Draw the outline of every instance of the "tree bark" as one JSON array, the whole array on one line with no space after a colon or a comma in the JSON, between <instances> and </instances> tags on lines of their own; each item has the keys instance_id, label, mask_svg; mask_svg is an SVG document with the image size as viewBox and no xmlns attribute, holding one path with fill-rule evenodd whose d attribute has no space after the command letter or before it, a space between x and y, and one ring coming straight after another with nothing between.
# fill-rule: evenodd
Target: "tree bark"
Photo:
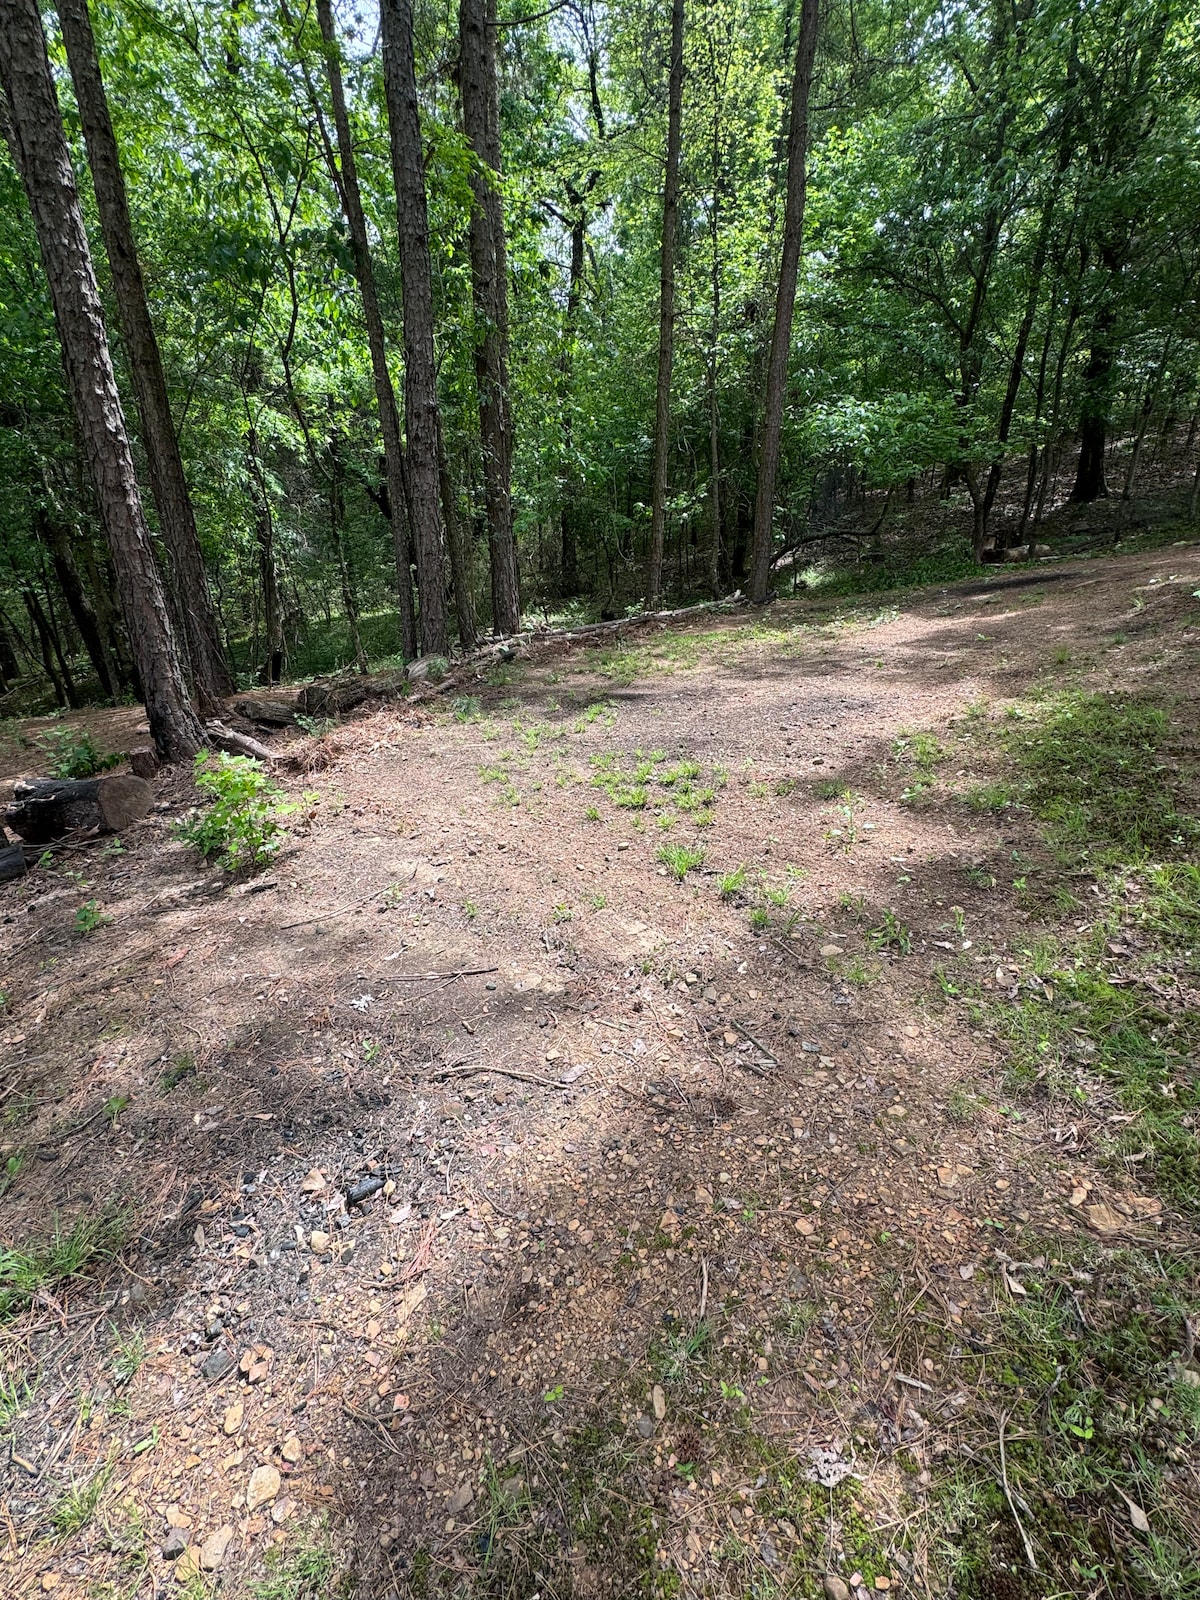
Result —
<instances>
[{"instance_id":1,"label":"tree bark","mask_svg":"<svg viewBox=\"0 0 1200 1600\"><path fill-rule=\"evenodd\" d=\"M327 149L327 158L346 218L365 321L382 438L390 524L392 532L403 654L410 659L418 653L407 520L411 517L410 494L395 391L387 359L387 349L343 83L340 54L330 0L317 0L317 15L324 47L324 61L333 110L337 145L337 161Z\"/></svg>"},{"instance_id":2,"label":"tree bark","mask_svg":"<svg viewBox=\"0 0 1200 1600\"><path fill-rule=\"evenodd\" d=\"M494 632L507 635L519 631L521 616L518 567L512 515L511 486L513 444L508 365L509 333L505 226L500 192L501 150L496 55L496 0L459 0L460 47L459 75L464 131L475 157L469 176L473 200L469 230L475 324L475 362L489 538Z\"/></svg>"},{"instance_id":3,"label":"tree bark","mask_svg":"<svg viewBox=\"0 0 1200 1600\"><path fill-rule=\"evenodd\" d=\"M124 613L142 683L151 732L160 754L169 761L189 758L205 743L204 733L189 700L160 575L143 512L72 167L51 72L37 0L0 0L0 73L10 112L12 153L28 197L52 299L68 383L115 568Z\"/></svg>"},{"instance_id":4,"label":"tree bark","mask_svg":"<svg viewBox=\"0 0 1200 1600\"><path fill-rule=\"evenodd\" d=\"M39 507L34 512L34 525L37 535L49 552L54 573L102 690L111 700L119 697L119 684L96 616L86 595L72 555L70 535L59 519Z\"/></svg>"},{"instance_id":5,"label":"tree bark","mask_svg":"<svg viewBox=\"0 0 1200 1600\"><path fill-rule=\"evenodd\" d=\"M803 0L792 87L787 154L787 182L781 262L768 367L764 419L760 445L749 596L753 604L766 601L772 554L775 487L781 449L782 423L796 290L803 235L806 189L808 111L818 27L818 0Z\"/></svg>"},{"instance_id":6,"label":"tree bark","mask_svg":"<svg viewBox=\"0 0 1200 1600\"><path fill-rule=\"evenodd\" d=\"M668 120L660 262L659 339L655 410L655 434L652 485L650 546L647 565L646 604L651 611L659 607L665 539L671 387L674 346L675 294L675 259L677 246L682 103L684 0L672 0L671 50L668 85Z\"/></svg>"},{"instance_id":7,"label":"tree bark","mask_svg":"<svg viewBox=\"0 0 1200 1600\"><path fill-rule=\"evenodd\" d=\"M102 78L86 0L57 0L57 7L86 145L121 330L125 341L151 481L151 488L168 557L174 596L197 694L204 708L233 691L234 681L225 659L171 412L167 387L136 248L122 168Z\"/></svg>"},{"instance_id":8,"label":"tree bark","mask_svg":"<svg viewBox=\"0 0 1200 1600\"><path fill-rule=\"evenodd\" d=\"M474 575L470 537L464 533L458 513L457 496L439 417L438 444L439 491L452 577L460 648L467 654L477 648L478 638L474 601Z\"/></svg>"},{"instance_id":9,"label":"tree bark","mask_svg":"<svg viewBox=\"0 0 1200 1600\"><path fill-rule=\"evenodd\" d=\"M420 606L419 629L422 654L445 654L448 645L443 570L442 529L439 508L438 451L439 416L435 367L433 293L423 155L415 69L411 0L381 0L384 78L397 217L403 302L403 334L405 365L405 411L413 541Z\"/></svg>"}]
</instances>

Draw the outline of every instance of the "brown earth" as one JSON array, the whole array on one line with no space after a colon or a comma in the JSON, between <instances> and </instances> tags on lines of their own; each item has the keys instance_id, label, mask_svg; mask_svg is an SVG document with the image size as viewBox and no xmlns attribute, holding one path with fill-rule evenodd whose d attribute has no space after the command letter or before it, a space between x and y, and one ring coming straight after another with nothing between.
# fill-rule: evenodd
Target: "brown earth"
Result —
<instances>
[{"instance_id":1,"label":"brown earth","mask_svg":"<svg viewBox=\"0 0 1200 1600\"><path fill-rule=\"evenodd\" d=\"M815 1595L828 1568L856 1592L945 1593L923 1501L966 1404L953 1353L983 1348L995 1299L1020 1292L1021 1237L1172 1238L1186 1226L1098 1156L1108 1105L1007 1096L1000 1048L945 992L938 969L985 995L1016 992L1021 942L1037 930L1051 886L1039 829L1019 810L977 814L961 802L989 761L954 732L1039 685L1168 692L1194 730L1200 553L1192 547L997 575L872 606L800 601L591 649L559 648L497 669L454 705L388 706L317 739L276 738L300 821L268 871L233 884L170 834L194 798L189 774L160 775L156 811L111 850L95 844L2 891L1 1156L25 1155L0 1205L2 1243L23 1246L83 1217L122 1211L129 1233L111 1272L43 1294L0 1333L9 1392L0 1589L16 1594L252 1593L271 1547L317 1560L321 1540L350 1566L350 1594ZM932 731L962 765L928 796L914 795L903 733ZM96 1514L65 1534L64 1497L104 1473ZM133 731L121 711L87 719L102 745ZM679 882L658 852L676 845L704 852ZM858 1473L853 1519L824 1486ZM109 920L85 934L75 914L90 899ZM191 1575L201 1547L216 1577Z\"/></svg>"}]
</instances>

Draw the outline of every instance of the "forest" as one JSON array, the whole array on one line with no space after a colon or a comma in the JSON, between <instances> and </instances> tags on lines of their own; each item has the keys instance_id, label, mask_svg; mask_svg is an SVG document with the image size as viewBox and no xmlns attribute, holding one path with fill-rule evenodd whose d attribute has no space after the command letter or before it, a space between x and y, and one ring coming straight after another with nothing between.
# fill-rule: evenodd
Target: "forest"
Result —
<instances>
[{"instance_id":1,"label":"forest","mask_svg":"<svg viewBox=\"0 0 1200 1600\"><path fill-rule=\"evenodd\" d=\"M887 585L895 540L932 575L1032 550L1063 506L1132 501L1149 479L1177 487L1174 515L1196 515L1200 234L1197 14L1167 0L1006 0L970 7L893 0L512 5L483 0L345 10L322 3L104 3L4 0L1 58L8 105L0 180L0 687L10 708L72 706L182 683L202 707L241 685L470 648L531 621L581 621L741 591L756 603L850 561ZM109 367L96 405L68 374ZM196 744L182 722L163 747Z\"/></svg>"}]
</instances>

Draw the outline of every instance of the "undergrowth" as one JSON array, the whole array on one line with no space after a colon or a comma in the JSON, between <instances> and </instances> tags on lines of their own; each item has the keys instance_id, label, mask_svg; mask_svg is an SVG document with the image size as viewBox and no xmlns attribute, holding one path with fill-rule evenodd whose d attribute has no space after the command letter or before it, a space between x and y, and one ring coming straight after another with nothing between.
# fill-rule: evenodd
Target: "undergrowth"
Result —
<instances>
[{"instance_id":1,"label":"undergrowth","mask_svg":"<svg viewBox=\"0 0 1200 1600\"><path fill-rule=\"evenodd\" d=\"M10 1319L40 1294L53 1294L69 1281L81 1276L98 1264L112 1257L122 1247L127 1231L126 1219L119 1213L96 1217L81 1217L66 1231L56 1220L52 1236L44 1242L20 1247L0 1247L0 1322Z\"/></svg>"}]
</instances>

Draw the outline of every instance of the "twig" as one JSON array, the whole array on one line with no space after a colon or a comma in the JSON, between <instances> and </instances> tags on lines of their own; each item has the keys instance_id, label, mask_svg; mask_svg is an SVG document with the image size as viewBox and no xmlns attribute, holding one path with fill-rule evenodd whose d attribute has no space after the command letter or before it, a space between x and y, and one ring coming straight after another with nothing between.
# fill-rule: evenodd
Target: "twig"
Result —
<instances>
[{"instance_id":1,"label":"twig","mask_svg":"<svg viewBox=\"0 0 1200 1600\"><path fill-rule=\"evenodd\" d=\"M497 966L487 966L446 972L408 973L397 973L390 976L396 981L427 981L450 980L471 976L489 974L499 970ZM393 959L385 956L385 960Z\"/></svg>"},{"instance_id":2,"label":"twig","mask_svg":"<svg viewBox=\"0 0 1200 1600\"><path fill-rule=\"evenodd\" d=\"M1035 1555L1029 1538L1019 1517L1008 1480L1005 1447L1005 1426L1009 1416L1006 1412L999 1420L999 1446L1001 1479L1002 1487L1008 1506L1021 1539L1030 1569L1034 1572L1038 1571Z\"/></svg>"},{"instance_id":3,"label":"twig","mask_svg":"<svg viewBox=\"0 0 1200 1600\"><path fill-rule=\"evenodd\" d=\"M701 1263L702 1275L702 1281L698 1317L698 1322L702 1323L705 1316L708 1295L709 1281L707 1257L702 1257Z\"/></svg>"},{"instance_id":4,"label":"twig","mask_svg":"<svg viewBox=\"0 0 1200 1600\"><path fill-rule=\"evenodd\" d=\"M352 1418L377 1431L386 1447L393 1453L399 1455L404 1454L391 1438L389 1431L384 1425L381 1419L374 1418L365 1413L359 1412L344 1401L342 1410Z\"/></svg>"},{"instance_id":5,"label":"twig","mask_svg":"<svg viewBox=\"0 0 1200 1600\"><path fill-rule=\"evenodd\" d=\"M376 891L362 899L328 912L319 912L286 924L281 925L274 931L278 932L287 931L317 921L331 920L344 914L368 904L388 891L384 888Z\"/></svg>"},{"instance_id":6,"label":"twig","mask_svg":"<svg viewBox=\"0 0 1200 1600\"><path fill-rule=\"evenodd\" d=\"M572 1086L560 1080L554 1080L508 1068L477 1063L448 1068L433 1074L433 1078L440 1080L450 1077L467 1076L482 1072L490 1072L521 1081L559 1089L567 1089Z\"/></svg>"},{"instance_id":7,"label":"twig","mask_svg":"<svg viewBox=\"0 0 1200 1600\"><path fill-rule=\"evenodd\" d=\"M777 1067L781 1065L774 1053L764 1045L743 1025L735 1019L731 1019L732 1026L750 1042Z\"/></svg>"},{"instance_id":8,"label":"twig","mask_svg":"<svg viewBox=\"0 0 1200 1600\"><path fill-rule=\"evenodd\" d=\"M900 1373L893 1373L894 1380L898 1383L906 1385L931 1394L935 1392L931 1385Z\"/></svg>"},{"instance_id":9,"label":"twig","mask_svg":"<svg viewBox=\"0 0 1200 1600\"><path fill-rule=\"evenodd\" d=\"M412 1260L401 1275L401 1281L409 1282L430 1268L433 1242L437 1229L437 1217L430 1217L422 1231Z\"/></svg>"}]
</instances>

